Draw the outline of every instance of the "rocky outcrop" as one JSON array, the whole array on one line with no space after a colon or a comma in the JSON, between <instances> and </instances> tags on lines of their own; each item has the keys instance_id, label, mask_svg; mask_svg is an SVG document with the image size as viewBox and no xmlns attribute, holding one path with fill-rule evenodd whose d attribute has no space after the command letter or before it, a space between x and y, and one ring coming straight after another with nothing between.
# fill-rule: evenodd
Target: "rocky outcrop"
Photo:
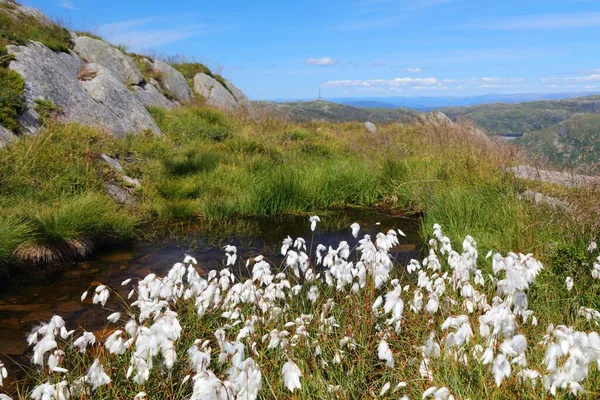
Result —
<instances>
[{"instance_id":1,"label":"rocky outcrop","mask_svg":"<svg viewBox=\"0 0 600 400\"><path fill-rule=\"evenodd\" d=\"M143 83L140 85L132 86L131 88L135 93L138 98L144 106L148 107L150 106L154 106L162 108L170 109L176 106L177 104L167 99L156 87L156 86L150 83Z\"/></svg>"},{"instance_id":2,"label":"rocky outcrop","mask_svg":"<svg viewBox=\"0 0 600 400\"><path fill-rule=\"evenodd\" d=\"M114 76L111 71L103 66L96 64L87 64L85 68L91 73L95 75L92 79L82 81L81 84L91 97L99 103L107 107L116 119L124 123L122 133L126 133L127 130L138 132L146 130L150 130L160 134L160 130L144 106L133 93Z\"/></svg>"},{"instance_id":3,"label":"rocky outcrop","mask_svg":"<svg viewBox=\"0 0 600 400\"><path fill-rule=\"evenodd\" d=\"M442 126L453 126L454 122L442 112L432 112L427 114L420 114L418 118L422 124L429 124L433 125L437 127Z\"/></svg>"},{"instance_id":4,"label":"rocky outcrop","mask_svg":"<svg viewBox=\"0 0 600 400\"><path fill-rule=\"evenodd\" d=\"M229 81L225 79L225 86L227 90L231 93L239 105L247 109L251 107L251 104L244 92L243 92Z\"/></svg>"},{"instance_id":5,"label":"rocky outcrop","mask_svg":"<svg viewBox=\"0 0 600 400\"><path fill-rule=\"evenodd\" d=\"M547 206L553 208L569 209L568 203L563 200L559 199L555 197L549 196L542 193L529 190L525 190L520 196L524 199L530 201L536 204L541 205Z\"/></svg>"},{"instance_id":6,"label":"rocky outcrop","mask_svg":"<svg viewBox=\"0 0 600 400\"><path fill-rule=\"evenodd\" d=\"M157 59L153 64L153 69L161 74L161 86L173 96L175 100L184 103L191 101L192 95L190 88L184 76L178 71L169 65Z\"/></svg>"},{"instance_id":7,"label":"rocky outcrop","mask_svg":"<svg viewBox=\"0 0 600 400\"><path fill-rule=\"evenodd\" d=\"M453 129L466 134L471 137L486 141L490 141L488 137L482 130L477 128L475 125L466 123L460 123L458 124L454 122L445 114L438 111L427 113L428 114L420 114L417 119L417 122L425 126L431 127L435 130L444 129Z\"/></svg>"},{"instance_id":8,"label":"rocky outcrop","mask_svg":"<svg viewBox=\"0 0 600 400\"><path fill-rule=\"evenodd\" d=\"M203 73L199 73L194 76L193 83L195 93L204 97L209 105L227 110L232 110L238 107L238 102L229 90L228 90L219 82L215 78Z\"/></svg>"},{"instance_id":9,"label":"rocky outcrop","mask_svg":"<svg viewBox=\"0 0 600 400\"><path fill-rule=\"evenodd\" d=\"M132 58L126 55L122 52L109 44L103 41L84 36L80 36L73 39L74 47L74 51L86 62L100 64L112 72L124 85L137 85L143 82L143 76L137 68Z\"/></svg>"},{"instance_id":10,"label":"rocky outcrop","mask_svg":"<svg viewBox=\"0 0 600 400\"><path fill-rule=\"evenodd\" d=\"M564 172L544 170L535 168L530 166L517 166L508 169L517 177L521 179L542 182L568 187L583 187L591 185L600 185L600 176L592 176L576 174L572 174Z\"/></svg>"},{"instance_id":11,"label":"rocky outcrop","mask_svg":"<svg viewBox=\"0 0 600 400\"><path fill-rule=\"evenodd\" d=\"M163 61L144 58L134 58L102 40L69 32L72 43L72 50L68 50L68 37L66 29L62 38L61 52L53 51L42 43L33 41L17 45L8 45L7 49L13 58L8 67L20 74L25 82L24 98L26 105L18 117L19 133L34 134L41 128L43 116L48 117L47 108L49 104L56 110L51 117L63 122L72 122L99 127L118 136L131 132L151 131L160 134L159 130L146 107L171 108L192 101L192 91L185 77L177 70ZM201 91L208 94L209 104L228 110L242 105L249 108L250 103L245 95L231 83L226 81L222 84L207 76L214 81L208 89ZM57 26L40 11L34 8L24 7L8 0L0 0L0 12L8 15L13 19L20 15L36 18L43 25L51 25L54 30ZM0 146L15 138L13 133L0 127ZM147 67L139 62L148 63Z\"/></svg>"},{"instance_id":12,"label":"rocky outcrop","mask_svg":"<svg viewBox=\"0 0 600 400\"><path fill-rule=\"evenodd\" d=\"M16 137L12 132L0 125L0 148L7 144L8 143L16 139Z\"/></svg>"},{"instance_id":13,"label":"rocky outcrop","mask_svg":"<svg viewBox=\"0 0 600 400\"><path fill-rule=\"evenodd\" d=\"M41 126L40 116L36 110L36 100L41 99L50 101L61 110L59 120L102 127L117 135L149 129L158 133L159 129L135 94L131 91L107 69L95 64L86 65L77 55L52 51L38 42L31 42L26 46L7 46L8 51L15 57L8 67L22 75L26 85L25 92L26 108L19 119L22 131L31 134L36 132Z\"/></svg>"}]
</instances>

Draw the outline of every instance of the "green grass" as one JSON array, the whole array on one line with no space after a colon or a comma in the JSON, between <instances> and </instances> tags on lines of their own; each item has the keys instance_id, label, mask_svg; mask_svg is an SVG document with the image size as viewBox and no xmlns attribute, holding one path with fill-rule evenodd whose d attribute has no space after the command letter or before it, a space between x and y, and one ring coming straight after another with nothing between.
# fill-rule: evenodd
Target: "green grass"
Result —
<instances>
[{"instance_id":1,"label":"green grass","mask_svg":"<svg viewBox=\"0 0 600 400\"><path fill-rule=\"evenodd\" d=\"M19 131L18 117L19 113L24 110L25 106L24 93L25 83L22 77L16 72L0 67L0 125L14 132Z\"/></svg>"},{"instance_id":2,"label":"green grass","mask_svg":"<svg viewBox=\"0 0 600 400\"><path fill-rule=\"evenodd\" d=\"M203 64L194 62L178 62L174 63L171 63L171 66L180 72L186 79L191 87L193 87L193 79L196 74L201 73L208 75L212 77L216 80L228 91L230 91L226 84L225 79L221 75L213 73L210 69Z\"/></svg>"},{"instance_id":3,"label":"green grass","mask_svg":"<svg viewBox=\"0 0 600 400\"><path fill-rule=\"evenodd\" d=\"M465 140L461 129L447 131L442 143L438 133L421 126L381 125L376 136L366 133L361 123L311 123L298 125L272 119L253 121L190 104L173 110L149 109L165 136L130 135L123 139L116 139L89 128L51 123L37 137L28 137L7 147L0 159L0 206L6 214L34 221L27 210L47 204L60 205L72 198L90 194L105 196L104 181L121 182L113 170L99 161L99 153L105 153L120 160L128 175L142 180L142 188L134 192L138 205L116 208L142 225L149 220L163 222L193 218L216 221L246 216L317 212L347 206L388 207L403 211L422 214L424 228L428 232L434 222L442 223L460 241L465 234L477 235L482 249L531 251L537 254L550 254L550 243L569 248L576 239L593 233L593 217L582 223L562 214L533 207L517 196L525 187L503 171L513 157L492 143ZM61 228L56 235L38 223L37 228L46 238L70 236ZM590 193L585 202L590 203L595 197Z\"/></svg>"},{"instance_id":4,"label":"green grass","mask_svg":"<svg viewBox=\"0 0 600 400\"><path fill-rule=\"evenodd\" d=\"M67 29L61 27L55 24L46 24L32 16L18 13L16 5L10 4L3 4L0 8L0 48L10 44L24 45L31 40L41 42L52 50L67 52L72 46L71 37Z\"/></svg>"}]
</instances>

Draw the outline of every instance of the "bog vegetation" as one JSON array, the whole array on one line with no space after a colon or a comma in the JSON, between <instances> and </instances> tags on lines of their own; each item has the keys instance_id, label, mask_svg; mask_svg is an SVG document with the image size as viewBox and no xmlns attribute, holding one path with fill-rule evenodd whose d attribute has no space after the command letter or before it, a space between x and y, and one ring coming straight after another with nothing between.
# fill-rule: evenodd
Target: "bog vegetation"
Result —
<instances>
[{"instance_id":1,"label":"bog vegetation","mask_svg":"<svg viewBox=\"0 0 600 400\"><path fill-rule=\"evenodd\" d=\"M423 260L412 260L405 266L397 265L389 251L403 240L404 232L393 229L359 239L360 225L351 225L352 236L335 248L313 244L312 240L285 238L280 249L285 260L278 267L260 255L247 260L238 259L235 246L225 246L226 260L221 270L203 271L191 255L173 266L166 277L151 274L136 282L128 279L122 283L130 293L126 296L101 284L83 292L81 299L105 308L110 327L97 333L69 329L59 315L33 329L27 340L34 350L28 379L18 385L16 398L49 399L92 398L171 398L176 399L387 398L448 400L458 398L542 398L571 395L596 398L600 395L600 336L595 332L600 322L600 313L592 307L599 301L600 257L594 241L584 251L585 265L576 264L576 276L556 275L532 255L490 251L483 257L474 238L468 235L457 248L435 223ZM310 217L311 229L316 230L320 218ZM0 363L1 372L6 378L9 373Z\"/></svg>"},{"instance_id":2,"label":"bog vegetation","mask_svg":"<svg viewBox=\"0 0 600 400\"><path fill-rule=\"evenodd\" d=\"M380 125L376 133L368 133L363 124L314 122L295 124L268 115L252 119L245 115L227 115L196 103L172 110L150 109L164 136L140 134L117 139L100 130L48 120L39 135L23 137L0 150L0 259L5 267L65 259L85 254L101 243L134 240L146 225L195 218L214 222L246 215L293 213L308 215L327 208L377 206L420 215L424 238L434 238L422 259L406 266L394 264L388 252L402 234L393 231L327 250L300 240L284 242L285 261L280 267L260 258L236 260L234 248L227 248L229 268L205 274L189 257L166 277L151 275L133 285L136 304L103 286L94 286L93 300L109 307L110 320L119 325L98 333L70 333L58 316L30 335L35 361L26 381L16 383L16 398L143 398L145 393L165 393L172 398L228 398L289 398L421 397L425 393L444 398L535 398L570 393L595 398L598 386L596 321L600 304L597 255L591 240L598 237L596 189L559 189L515 180L504 168L522 161L520 153L477 134L468 125L438 126L431 124ZM550 208L526 202L519 194L529 187L566 199L569 208ZM99 158L102 153L119 160L128 176L141 180L141 187L127 186L120 174ZM136 202L119 206L106 193L107 182L127 190Z\"/></svg>"}]
</instances>

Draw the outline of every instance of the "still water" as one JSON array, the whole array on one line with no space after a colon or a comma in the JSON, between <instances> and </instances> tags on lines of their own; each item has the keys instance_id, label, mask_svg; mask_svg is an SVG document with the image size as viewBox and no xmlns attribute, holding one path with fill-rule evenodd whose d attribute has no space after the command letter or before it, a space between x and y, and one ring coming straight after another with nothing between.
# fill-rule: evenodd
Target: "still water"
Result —
<instances>
[{"instance_id":1,"label":"still water","mask_svg":"<svg viewBox=\"0 0 600 400\"><path fill-rule=\"evenodd\" d=\"M12 365L12 361L26 361L28 349L25 340L26 335L37 322L49 320L55 313L60 315L66 320L68 329L79 328L94 331L106 325L106 317L117 304L108 302L105 309L90 304L91 295L83 304L80 300L81 294L90 287L102 283L123 292L124 297L129 289L121 288L119 283L128 278L142 278L150 272L163 275L177 262L181 261L186 253L198 259L198 267L204 270L224 267L224 253L222 248L226 243L238 246L238 255L243 261L260 254L265 255L278 265L281 260L279 250L283 239L287 236L305 238L308 246L313 242L313 249L319 244L336 246L342 240L346 240L352 248L358 240L353 238L349 227L351 223L358 222L361 226L360 238L367 233L374 237L379 231L386 232L390 229L400 229L407 234L406 238L400 237L400 244L390 252L402 266L412 258L418 258L420 246L418 218L394 215L380 210L348 209L339 211L319 214L322 220L313 236L307 216L288 216L242 219L202 225L191 223L173 225L152 234L153 238L130 246L102 251L85 260L41 267L23 268L10 276L0 278L0 360Z\"/></svg>"}]
</instances>

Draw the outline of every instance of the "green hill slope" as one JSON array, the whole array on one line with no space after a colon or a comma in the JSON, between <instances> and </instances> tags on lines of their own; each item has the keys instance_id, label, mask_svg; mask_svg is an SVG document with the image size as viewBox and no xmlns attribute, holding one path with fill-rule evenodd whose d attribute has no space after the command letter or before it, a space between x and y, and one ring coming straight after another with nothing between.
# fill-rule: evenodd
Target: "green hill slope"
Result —
<instances>
[{"instance_id":1,"label":"green hill slope","mask_svg":"<svg viewBox=\"0 0 600 400\"><path fill-rule=\"evenodd\" d=\"M362 122L369 121L375 123L406 122L412 121L419 113L410 109L398 108L393 109L389 108L360 108L333 103L320 100L315 101L278 103L272 102L256 102L256 104L269 111L274 111L288 116L292 121L299 122L304 122L316 120L320 121L337 122Z\"/></svg>"},{"instance_id":2,"label":"green hill slope","mask_svg":"<svg viewBox=\"0 0 600 400\"><path fill-rule=\"evenodd\" d=\"M470 119L491 135L519 136L525 133L547 128L566 120L574 114L579 113L600 114L600 96L589 96L579 98L548 101L540 101L511 104L490 104L467 107L453 107L439 109L453 119L462 118Z\"/></svg>"},{"instance_id":3,"label":"green hill slope","mask_svg":"<svg viewBox=\"0 0 600 400\"><path fill-rule=\"evenodd\" d=\"M585 167L595 172L600 171L600 120L600 114L576 114L559 123L540 130L527 133L514 143L521 145L526 149L545 156L551 161L557 164L569 167Z\"/></svg>"}]
</instances>

